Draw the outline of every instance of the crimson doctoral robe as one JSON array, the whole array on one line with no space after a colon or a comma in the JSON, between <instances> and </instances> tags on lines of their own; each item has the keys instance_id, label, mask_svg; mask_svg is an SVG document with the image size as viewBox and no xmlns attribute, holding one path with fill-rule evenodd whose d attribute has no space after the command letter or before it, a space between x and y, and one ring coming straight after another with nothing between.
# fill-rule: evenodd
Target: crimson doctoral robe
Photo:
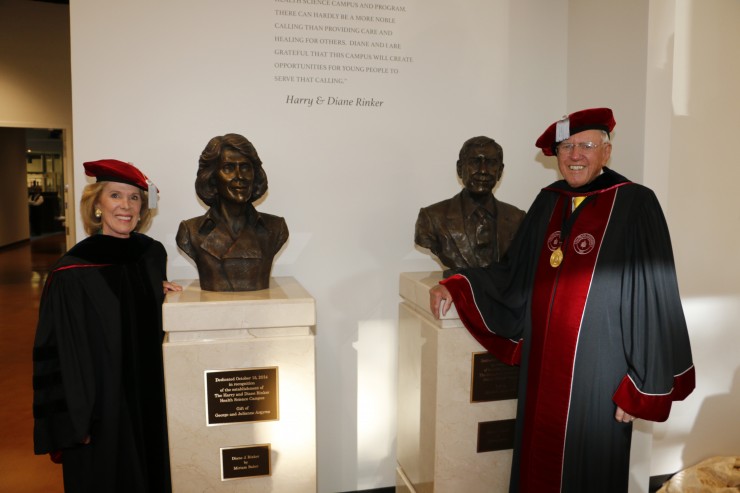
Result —
<instances>
[{"instance_id":1,"label":"crimson doctoral robe","mask_svg":"<svg viewBox=\"0 0 740 493\"><path fill-rule=\"evenodd\" d=\"M660 205L652 191L607 169L588 186L573 190L562 180L542 190L531 207L503 262L486 269L468 269L442 281L452 294L457 311L469 331L489 351L507 364L521 364L520 384L511 492L627 492L632 425L615 421L616 405L640 419L666 421L673 401L684 399L694 388L694 371L687 329L680 300L669 233ZM587 196L583 203L572 211L572 197ZM560 264L551 259L558 248L564 254Z\"/></svg>"}]
</instances>

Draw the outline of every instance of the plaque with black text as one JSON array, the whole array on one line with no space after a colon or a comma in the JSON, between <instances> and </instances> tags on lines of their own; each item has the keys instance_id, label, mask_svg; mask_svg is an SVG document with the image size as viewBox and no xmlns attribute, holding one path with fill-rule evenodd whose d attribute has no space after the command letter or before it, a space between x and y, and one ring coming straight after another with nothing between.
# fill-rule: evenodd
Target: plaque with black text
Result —
<instances>
[{"instance_id":1,"label":"plaque with black text","mask_svg":"<svg viewBox=\"0 0 740 493\"><path fill-rule=\"evenodd\" d=\"M207 425L260 421L279 420L278 367L267 367L257 368L205 371L205 378Z\"/></svg>"},{"instance_id":2,"label":"plaque with black text","mask_svg":"<svg viewBox=\"0 0 740 493\"><path fill-rule=\"evenodd\" d=\"M519 367L507 365L498 360L488 352L473 353L472 361L471 382L471 402L483 402L516 399L517 395L519 372Z\"/></svg>"},{"instance_id":3,"label":"plaque with black text","mask_svg":"<svg viewBox=\"0 0 740 493\"><path fill-rule=\"evenodd\" d=\"M478 423L477 453L486 452L513 449L514 444L515 426L515 419L493 421Z\"/></svg>"},{"instance_id":4,"label":"plaque with black text","mask_svg":"<svg viewBox=\"0 0 740 493\"><path fill-rule=\"evenodd\" d=\"M271 473L270 444L243 447L221 448L221 459L222 481L234 479L264 476L269 476Z\"/></svg>"}]
</instances>

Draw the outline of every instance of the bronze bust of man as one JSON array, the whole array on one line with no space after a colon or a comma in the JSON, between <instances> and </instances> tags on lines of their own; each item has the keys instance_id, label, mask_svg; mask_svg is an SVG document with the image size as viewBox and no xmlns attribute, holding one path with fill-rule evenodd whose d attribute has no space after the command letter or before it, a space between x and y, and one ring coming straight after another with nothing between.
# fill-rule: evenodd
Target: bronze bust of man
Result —
<instances>
[{"instance_id":1,"label":"bronze bust of man","mask_svg":"<svg viewBox=\"0 0 740 493\"><path fill-rule=\"evenodd\" d=\"M287 240L289 235L285 220L281 217L258 212L252 204L267 192L267 177L255 148L245 137L234 133L212 138L201 153L195 184L196 195L211 208L204 215L180 222L176 239L177 245L194 260L198 270L202 289L212 291L252 291L268 288L273 258Z\"/></svg>"},{"instance_id":2,"label":"bronze bust of man","mask_svg":"<svg viewBox=\"0 0 740 493\"><path fill-rule=\"evenodd\" d=\"M489 137L479 136L467 140L462 146L457 163L457 173L465 188L454 197L420 209L415 228L415 244L430 250L448 269L443 272L447 277L456 269L470 267L484 267L501 260L526 213L512 205L497 200L491 192L502 175L504 167L502 147Z\"/></svg>"}]
</instances>

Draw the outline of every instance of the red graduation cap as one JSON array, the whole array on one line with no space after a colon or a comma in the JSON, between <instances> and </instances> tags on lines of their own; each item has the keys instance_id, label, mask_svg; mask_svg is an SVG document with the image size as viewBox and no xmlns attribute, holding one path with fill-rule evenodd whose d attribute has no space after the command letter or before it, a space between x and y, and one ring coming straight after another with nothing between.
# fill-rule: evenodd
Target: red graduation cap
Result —
<instances>
[{"instance_id":1,"label":"red graduation cap","mask_svg":"<svg viewBox=\"0 0 740 493\"><path fill-rule=\"evenodd\" d=\"M611 108L591 108L572 113L551 124L537 140L535 145L542 150L545 155L550 156L555 155L555 148L559 142L565 140L571 136L583 131L596 129L605 131L610 134L616 124Z\"/></svg>"},{"instance_id":2,"label":"red graduation cap","mask_svg":"<svg viewBox=\"0 0 740 493\"><path fill-rule=\"evenodd\" d=\"M149 200L149 208L156 208L158 189L151 180L132 164L113 159L103 159L103 160L84 162L85 174L88 176L95 177L97 182L105 181L109 181L129 184L148 192Z\"/></svg>"}]
</instances>

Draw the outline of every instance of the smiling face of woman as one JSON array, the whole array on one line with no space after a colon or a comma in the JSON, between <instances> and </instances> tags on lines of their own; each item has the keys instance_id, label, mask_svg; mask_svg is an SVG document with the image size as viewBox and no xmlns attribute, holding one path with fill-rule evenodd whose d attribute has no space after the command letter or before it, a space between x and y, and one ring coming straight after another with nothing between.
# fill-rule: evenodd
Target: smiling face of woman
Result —
<instances>
[{"instance_id":1,"label":"smiling face of woman","mask_svg":"<svg viewBox=\"0 0 740 493\"><path fill-rule=\"evenodd\" d=\"M102 212L101 221L103 234L121 238L128 238L139 222L142 203L142 192L137 186L115 182L106 182L101 192L95 207Z\"/></svg>"},{"instance_id":2,"label":"smiling face of woman","mask_svg":"<svg viewBox=\"0 0 740 493\"><path fill-rule=\"evenodd\" d=\"M245 204L250 202L253 192L255 177L254 167L247 157L234 149L228 148L222 152L220 166L216 174L216 186L219 194L222 200L239 204Z\"/></svg>"}]
</instances>

